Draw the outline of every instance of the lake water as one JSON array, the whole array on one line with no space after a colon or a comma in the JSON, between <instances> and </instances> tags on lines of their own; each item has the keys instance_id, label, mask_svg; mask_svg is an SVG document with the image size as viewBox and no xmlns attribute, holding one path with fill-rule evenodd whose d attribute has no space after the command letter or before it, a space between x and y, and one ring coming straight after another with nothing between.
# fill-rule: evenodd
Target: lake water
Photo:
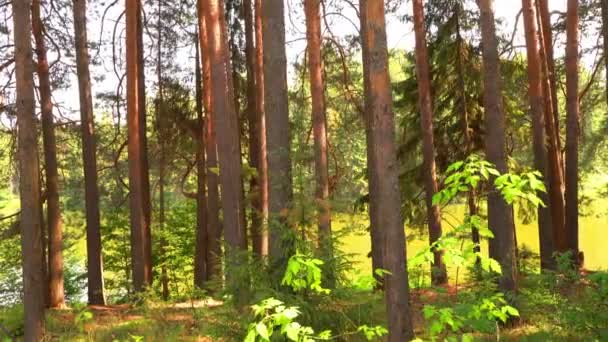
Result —
<instances>
[{"instance_id":1,"label":"lake water","mask_svg":"<svg viewBox=\"0 0 608 342\"><path fill-rule=\"evenodd\" d=\"M608 231L608 215L604 214L605 205L598 203L591 206L592 211L586 210L585 215L580 218L579 239L580 249L585 253L585 268L591 270L608 270ZM365 274L371 270L371 260L367 256L371 249L369 234L364 230L369 224L367 216L363 214L350 215L340 214L333 216L333 228L339 230L348 227L354 228L356 232L343 237L341 241L343 252L353 254L352 260L357 262L357 268ZM539 245L538 227L535 219L531 224L523 224L518 217L516 224L518 244L538 253ZM464 211L464 206L456 206L443 213L444 230L462 220ZM419 238L408 238L407 255L411 257L417 254L420 250L428 245L428 240ZM412 232L406 226L406 234L411 236L420 235L418 231ZM484 245L483 249L488 250Z\"/></svg>"}]
</instances>

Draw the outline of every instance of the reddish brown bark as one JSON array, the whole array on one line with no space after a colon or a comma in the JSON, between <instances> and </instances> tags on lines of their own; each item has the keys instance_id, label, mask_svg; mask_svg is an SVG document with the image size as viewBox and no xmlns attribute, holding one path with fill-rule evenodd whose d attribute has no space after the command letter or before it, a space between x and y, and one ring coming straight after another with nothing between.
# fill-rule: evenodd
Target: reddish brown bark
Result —
<instances>
[{"instance_id":1,"label":"reddish brown bark","mask_svg":"<svg viewBox=\"0 0 608 342\"><path fill-rule=\"evenodd\" d=\"M219 278L221 271L220 259L221 255L221 239L222 231L219 216L220 207L219 190L219 176L217 172L218 169L215 125L213 117L213 105L211 89L211 72L209 44L205 17L204 4L202 0L197 1L198 13L199 34L201 57L203 92L203 104L205 111L205 134L206 166L207 193L208 233L207 264L206 268L210 278Z\"/></svg>"},{"instance_id":2,"label":"reddish brown bark","mask_svg":"<svg viewBox=\"0 0 608 342\"><path fill-rule=\"evenodd\" d=\"M31 9L32 17L32 28L35 41L37 60L37 69L39 84L40 103L41 111L46 182L47 221L48 237L47 243L48 249L48 266L47 270L48 282L47 305L52 308L59 308L65 306L64 291L62 244L62 227L59 197L59 182L55 131L54 124L52 97L46 48L44 40L44 28L41 16L40 0L33 0Z\"/></svg>"},{"instance_id":3,"label":"reddish brown bark","mask_svg":"<svg viewBox=\"0 0 608 342\"><path fill-rule=\"evenodd\" d=\"M553 244L557 252L565 252L567 249L567 244L565 228L565 220L564 185L563 168L559 138L559 132L556 128L556 124L553 106L553 95L551 83L551 71L550 66L552 61L547 54L552 52L550 48L551 42L545 36L551 37L550 29L546 33L539 25L540 60L543 79L542 77L544 103L545 127L548 144L547 150L549 187L547 190L551 199L550 204L550 208L552 215ZM537 20L541 22L542 13L537 13ZM537 3L537 7L542 12L541 0Z\"/></svg>"},{"instance_id":4,"label":"reddish brown bark","mask_svg":"<svg viewBox=\"0 0 608 342\"><path fill-rule=\"evenodd\" d=\"M414 337L409 302L409 291L405 252L405 237L400 205L401 204L396 153L394 114L392 110L392 98L388 67L388 57L384 8L384 1L372 0L361 0L360 5L360 12L363 47L365 84L365 102L368 133L368 164L370 180L370 219L372 227L380 237L383 267L391 273L383 277L389 330L388 341L407 341Z\"/></svg>"},{"instance_id":5,"label":"reddish brown bark","mask_svg":"<svg viewBox=\"0 0 608 342\"><path fill-rule=\"evenodd\" d=\"M261 242L263 226L261 192L259 186L259 166L260 140L257 115L256 110L257 106L256 75L256 53L254 39L255 30L253 6L251 0L244 0L243 4L245 21L245 33L246 43L245 47L247 80L247 102L246 115L248 124L249 148L249 166L256 170L257 175L251 177L249 186L251 205L251 221L250 232L254 254L261 256Z\"/></svg>"},{"instance_id":6,"label":"reddish brown bark","mask_svg":"<svg viewBox=\"0 0 608 342\"><path fill-rule=\"evenodd\" d=\"M234 99L232 73L226 71L231 69L226 40L226 29L224 15L224 0L204 0L203 4L209 45L209 58L211 69L211 94L213 101L213 120L218 132L223 137L217 141L218 156L220 168L221 200L223 211L224 237L227 244L226 262L227 266L227 280L228 286L239 292L239 296L244 294L246 285L236 276L230 272L231 267L235 267L239 257L239 253L247 248L245 225L243 212L244 208L243 203L239 133L239 124Z\"/></svg>"},{"instance_id":7,"label":"reddish brown bark","mask_svg":"<svg viewBox=\"0 0 608 342\"><path fill-rule=\"evenodd\" d=\"M579 228L578 218L579 214L578 201L578 170L579 128L579 100L578 96L579 78L578 72L579 56L579 47L578 26L579 22L578 9L578 0L568 0L567 11L566 30L567 34L566 55L566 95L567 119L566 142L566 191L565 195L566 221L566 231L569 250L572 252L574 257L578 256L579 244L578 234Z\"/></svg>"},{"instance_id":8,"label":"reddish brown bark","mask_svg":"<svg viewBox=\"0 0 608 342\"><path fill-rule=\"evenodd\" d=\"M601 0L602 27L603 45L604 51L608 51L608 0ZM608 58L604 58L605 68L605 84L606 100L608 104Z\"/></svg>"},{"instance_id":9,"label":"reddish brown bark","mask_svg":"<svg viewBox=\"0 0 608 342\"><path fill-rule=\"evenodd\" d=\"M257 185L259 193L259 204L257 205L260 218L262 224L259 233L259 239L254 239L253 244L253 248L256 253L263 256L268 255L268 246L269 242L267 220L268 222L268 174L267 155L266 132L266 122L264 110L264 90L263 29L262 6L262 0L255 0L255 14L255 66L254 71L256 80L255 111L256 115L254 128L255 127L259 141L257 156L257 164L258 170Z\"/></svg>"},{"instance_id":10,"label":"reddish brown bark","mask_svg":"<svg viewBox=\"0 0 608 342\"><path fill-rule=\"evenodd\" d=\"M537 4L540 17L540 25L539 30L541 30L544 38L542 45L545 54L547 71L544 77L546 77L549 83L549 87L551 98L551 112L553 116L553 129L559 134L560 130L559 119L559 110L557 92L557 86L554 55L553 46L553 38L551 20L548 2L548 0L538 0ZM561 151L561 143L558 138L558 150ZM563 168L563 164L559 166Z\"/></svg>"},{"instance_id":11,"label":"reddish brown bark","mask_svg":"<svg viewBox=\"0 0 608 342\"><path fill-rule=\"evenodd\" d=\"M146 131L141 126L144 121L143 116L140 86L142 69L140 71L140 46L138 42L140 11L140 0L126 0L126 28L127 84L127 109L129 172L129 181L131 214L130 218L131 228L131 262L134 291L141 291L151 284L151 267L148 255L148 245L149 231L147 213L148 206L144 204L146 190L144 176L144 152L142 133Z\"/></svg>"},{"instance_id":12,"label":"reddish brown bark","mask_svg":"<svg viewBox=\"0 0 608 342\"><path fill-rule=\"evenodd\" d=\"M12 2L13 16L13 27L15 47L15 69L16 91L17 95L16 106L18 121L18 147L19 169L20 204L21 210L20 219L23 276L24 334L24 342L34 342L42 340L44 331L44 306L45 302L43 260L42 231L40 219L42 214L40 204L40 188L36 122L35 121L35 103L33 73L33 54L31 46L31 29L30 12L31 0L25 0Z\"/></svg>"},{"instance_id":13,"label":"reddish brown bark","mask_svg":"<svg viewBox=\"0 0 608 342\"><path fill-rule=\"evenodd\" d=\"M206 173L205 144L205 125L203 111L202 72L201 74L199 45L197 36L196 48L195 73L196 110L200 128L200 137L196 140L197 152L197 224L195 245L194 268L194 284L199 288L204 288L204 283L210 279L207 269L208 262L207 258L208 242L207 200L206 191Z\"/></svg>"},{"instance_id":14,"label":"reddish brown bark","mask_svg":"<svg viewBox=\"0 0 608 342\"><path fill-rule=\"evenodd\" d=\"M79 91L82 136L85 194L87 257L88 299L89 304L101 305L105 304L103 273L103 265L101 249L99 194L97 179L96 142L94 127L94 119L89 66L89 58L87 44L86 11L86 0L74 0L73 4L77 71Z\"/></svg>"},{"instance_id":15,"label":"reddish brown bark","mask_svg":"<svg viewBox=\"0 0 608 342\"><path fill-rule=\"evenodd\" d=\"M500 67L493 9L491 0L477 0L480 11L480 23L481 29L484 78L484 104L486 131L486 157L488 161L494 164L499 172L503 173L507 172L506 137L505 129L506 121L502 105L502 88L500 74ZM515 233L512 208L505 201L500 193L494 189L488 196L488 224L494 235L489 244L489 255L500 263L502 270L499 286L504 291L517 291L517 279Z\"/></svg>"},{"instance_id":16,"label":"reddish brown bark","mask_svg":"<svg viewBox=\"0 0 608 342\"><path fill-rule=\"evenodd\" d=\"M533 146L535 167L543 176L546 187L549 189L548 164L546 142L544 112L544 104L540 55L540 48L537 24L536 19L536 7L533 0L522 0L528 64L527 62L528 74L528 89L532 123ZM550 197L545 193L540 193L541 200L548 206L538 208L538 219L541 265L542 270L553 268L553 254L552 217L550 208Z\"/></svg>"},{"instance_id":17,"label":"reddish brown bark","mask_svg":"<svg viewBox=\"0 0 608 342\"><path fill-rule=\"evenodd\" d=\"M269 256L273 274L272 278L278 283L283 275L288 259L294 251L293 241L288 235L293 234L287 220L293 197L290 149L289 111L288 98L287 75L287 63L285 47L285 31L284 2L280 0L265 0L262 7L263 14L264 82L267 147L268 182L269 220Z\"/></svg>"},{"instance_id":18,"label":"reddish brown bark","mask_svg":"<svg viewBox=\"0 0 608 342\"><path fill-rule=\"evenodd\" d=\"M438 187L436 179L435 149L434 145L433 128L433 114L432 110L430 76L429 58L426 43L424 17L424 10L422 0L413 0L414 29L415 33L416 46L415 50L416 56L416 72L418 84L419 104L421 118L422 142L424 165L423 169L425 186L425 198L426 202L430 244L435 243L442 235L441 217L438 207L432 203L433 195L438 192ZM432 266L431 278L434 285L440 285L447 283L447 272L446 267L443 261L443 252L437 249L433 249L434 259Z\"/></svg>"},{"instance_id":19,"label":"reddish brown bark","mask_svg":"<svg viewBox=\"0 0 608 342\"><path fill-rule=\"evenodd\" d=\"M322 38L321 33L320 0L304 0L306 18L307 36L308 65L310 76L310 81L312 104L312 117L315 158L316 190L315 199L318 210L318 224L319 246L325 258L330 258L332 254L330 197L329 188L327 125L325 97L324 91L325 87L323 72L323 63L321 53Z\"/></svg>"}]
</instances>

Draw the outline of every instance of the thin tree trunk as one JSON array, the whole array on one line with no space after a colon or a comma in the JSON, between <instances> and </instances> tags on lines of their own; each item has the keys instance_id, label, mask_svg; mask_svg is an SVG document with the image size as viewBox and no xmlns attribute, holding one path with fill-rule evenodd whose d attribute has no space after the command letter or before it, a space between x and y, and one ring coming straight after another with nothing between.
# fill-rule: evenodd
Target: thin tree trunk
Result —
<instances>
[{"instance_id":1,"label":"thin tree trunk","mask_svg":"<svg viewBox=\"0 0 608 342\"><path fill-rule=\"evenodd\" d=\"M579 248L579 241L578 237L579 225L578 218L579 214L578 203L578 175L579 123L579 106L578 89L579 77L578 73L579 55L578 47L579 43L578 30L579 17L578 14L578 0L568 0L566 27L567 36L566 53L566 93L567 121L566 144L566 196L565 200L566 210L566 223L568 247L572 254L573 260L576 260Z\"/></svg>"},{"instance_id":2,"label":"thin tree trunk","mask_svg":"<svg viewBox=\"0 0 608 342\"><path fill-rule=\"evenodd\" d=\"M41 201L37 139L37 129L35 119L35 103L33 73L33 54L31 46L31 39L30 0L12 2L14 31L15 52L16 106L18 121L18 148L19 168L20 202L21 211L20 219L23 276L24 332L24 342L37 342L43 338L44 328L44 283L42 233L40 218L42 214L40 206Z\"/></svg>"},{"instance_id":3,"label":"thin tree trunk","mask_svg":"<svg viewBox=\"0 0 608 342\"><path fill-rule=\"evenodd\" d=\"M285 47L285 31L284 4L283 0L265 0L262 7L263 21L264 95L266 122L268 179L269 223L269 253L272 272L272 279L278 283L284 272L288 259L294 251L292 232L287 219L293 197L290 149L289 108L288 101L287 72L287 63Z\"/></svg>"},{"instance_id":4,"label":"thin tree trunk","mask_svg":"<svg viewBox=\"0 0 608 342\"><path fill-rule=\"evenodd\" d=\"M422 0L413 0L414 29L415 33L416 45L415 51L416 55L416 71L418 83L419 105L421 117L421 127L423 136L422 141L423 148L425 193L430 244L434 244L442 235L441 216L438 207L432 203L433 196L438 192L438 187L436 177L435 150L433 132L433 114L432 110L430 76L429 58L426 45L424 17L424 10ZM447 272L446 267L443 261L443 252L439 249L433 248L434 259L432 266L431 278L434 285L441 285L447 283Z\"/></svg>"},{"instance_id":5,"label":"thin tree trunk","mask_svg":"<svg viewBox=\"0 0 608 342\"><path fill-rule=\"evenodd\" d=\"M330 196L329 189L328 160L327 123L326 113L325 82L323 75L323 63L321 53L322 40L321 29L320 0L304 0L306 17L308 62L312 102L312 117L315 157L316 191L315 199L318 210L318 227L319 247L326 260L330 260L333 254L332 247L331 224ZM328 280L333 279L333 275L329 274Z\"/></svg>"},{"instance_id":6,"label":"thin tree trunk","mask_svg":"<svg viewBox=\"0 0 608 342\"><path fill-rule=\"evenodd\" d=\"M238 265L241 251L245 250L247 246L243 212L242 184L238 117L234 104L234 96L231 73L226 70L231 70L226 41L226 29L224 15L224 0L204 0L204 12L209 42L209 56L211 68L211 94L213 101L213 119L218 131L222 136L217 142L220 171L220 178L222 193L221 199L223 209L225 240L227 244L226 262L227 266L227 279L228 287L238 292L240 297L236 301L241 303L244 298L247 285L230 270Z\"/></svg>"},{"instance_id":7,"label":"thin tree trunk","mask_svg":"<svg viewBox=\"0 0 608 342\"><path fill-rule=\"evenodd\" d=\"M207 257L208 245L208 231L206 185L206 180L205 139L205 124L203 114L203 102L202 79L201 68L200 66L199 37L195 43L196 48L195 75L196 109L200 128L200 137L196 140L197 148L197 224L195 250L194 265L194 284L200 289L204 288L204 283L210 279L207 267L208 263Z\"/></svg>"},{"instance_id":8,"label":"thin tree trunk","mask_svg":"<svg viewBox=\"0 0 608 342\"><path fill-rule=\"evenodd\" d=\"M100 225L99 194L97 179L96 142L94 127L94 119L89 66L89 59L87 43L86 12L86 0L73 0L73 6L78 84L79 88L82 137L85 190L87 257L88 297L89 304L100 305L105 305L103 273L103 267Z\"/></svg>"},{"instance_id":9,"label":"thin tree trunk","mask_svg":"<svg viewBox=\"0 0 608 342\"><path fill-rule=\"evenodd\" d=\"M257 106L256 77L256 53L254 41L255 27L252 0L243 0L244 9L245 29L246 47L245 45L247 81L247 106L246 111L248 124L249 148L249 166L256 170L257 175L251 177L249 187L251 203L251 222L250 231L254 255L260 256L261 243L263 224L261 202L261 193L259 185L259 178L260 168L259 166L260 140L257 116L256 110Z\"/></svg>"},{"instance_id":10,"label":"thin tree trunk","mask_svg":"<svg viewBox=\"0 0 608 342\"><path fill-rule=\"evenodd\" d=\"M384 8L384 1L372 0L361 0L360 5L360 13L364 56L366 60L363 64L366 81L365 102L367 122L371 143L368 142L368 165L370 177L370 218L372 227L380 236L383 266L390 273L383 278L384 282L389 332L388 341L408 341L414 337L409 301L409 291L405 252L406 248L403 221L400 205L401 204L396 153L394 114L392 108L392 98L390 80L388 70L388 57Z\"/></svg>"},{"instance_id":11,"label":"thin tree trunk","mask_svg":"<svg viewBox=\"0 0 608 342\"><path fill-rule=\"evenodd\" d=\"M166 263L167 261L166 254L166 239L164 238L165 224L165 181L166 153L166 143L165 139L167 138L166 123L164 108L164 98L162 74L162 27L161 23L162 11L162 0L158 0L157 44L157 84L158 90L156 106L156 114L158 134L158 138L160 147L159 174L159 226L162 236L160 241L159 252L160 256L163 260L161 267L161 288L162 298L166 301L169 297L169 282Z\"/></svg>"},{"instance_id":12,"label":"thin tree trunk","mask_svg":"<svg viewBox=\"0 0 608 342\"><path fill-rule=\"evenodd\" d=\"M203 0L197 1L198 11L198 20L202 70L203 98L203 104L205 111L205 138L207 194L208 232L208 247L206 253L206 257L207 263L206 267L209 278L221 279L221 239L222 231L219 217L220 213L219 182L215 125L213 117L213 103L211 88L211 68L209 56L210 55L204 5Z\"/></svg>"},{"instance_id":13,"label":"thin tree trunk","mask_svg":"<svg viewBox=\"0 0 608 342\"><path fill-rule=\"evenodd\" d=\"M552 87L551 82L552 46L550 24L547 24L546 14L541 13L537 13L537 18L538 22L549 26L548 30L539 24L540 59L543 79L543 86L545 122L546 135L549 143L547 150L549 187L547 190L551 199L552 227L554 244L554 248L560 252L566 252L567 246L565 223L564 181L559 132L556 128L555 112ZM547 4L540 0L537 3L537 10L543 13L543 7Z\"/></svg>"},{"instance_id":14,"label":"thin tree trunk","mask_svg":"<svg viewBox=\"0 0 608 342\"><path fill-rule=\"evenodd\" d=\"M601 4L602 26L603 44L604 52L605 74L606 72L605 80L605 84L606 100L608 104L608 59L606 56L606 51L608 51L608 0L601 0Z\"/></svg>"},{"instance_id":15,"label":"thin tree trunk","mask_svg":"<svg viewBox=\"0 0 608 342\"><path fill-rule=\"evenodd\" d=\"M486 119L486 156L489 162L493 163L499 172L504 173L508 171L506 150L505 117L502 105L502 91L499 59L492 0L478 0L480 12L480 22L482 37L482 47L484 74L484 107ZM514 232L512 209L505 201L497 190L493 189L488 196L488 223L494 234L494 238L490 240L489 246L490 256L498 261L502 268L502 274L500 280L500 288L504 291L517 291L517 270L516 266Z\"/></svg>"},{"instance_id":16,"label":"thin tree trunk","mask_svg":"<svg viewBox=\"0 0 608 342\"><path fill-rule=\"evenodd\" d=\"M129 174L130 203L131 211L130 221L131 225L131 243L132 273L134 290L138 292L143 290L151 284L150 271L150 265L148 257L148 228L147 207L144 203L146 184L143 176L144 172L143 158L142 133L146 130L141 128L143 111L141 107L142 102L139 98L141 94L140 89L141 76L139 51L140 45L138 41L140 0L126 0L126 50L127 62L127 107Z\"/></svg>"},{"instance_id":17,"label":"thin tree trunk","mask_svg":"<svg viewBox=\"0 0 608 342\"><path fill-rule=\"evenodd\" d=\"M62 227L59 198L59 183L56 142L53 113L53 107L49 71L49 67L43 33L44 29L41 15L40 0L32 0L32 28L35 41L37 60L37 70L39 82L40 102L42 122L43 142L45 163L46 181L48 243L48 306L52 308L59 308L65 306L64 291L62 244Z\"/></svg>"},{"instance_id":18,"label":"thin tree trunk","mask_svg":"<svg viewBox=\"0 0 608 342\"><path fill-rule=\"evenodd\" d=\"M151 227L151 196L147 140L147 114L145 84L145 66L144 55L143 32L143 15L142 0L138 0L137 21L137 29L138 79L138 99L139 103L138 107L140 111L139 120L141 156L142 197L144 211L145 225L145 234L144 253L146 261L145 265L146 277L152 285L152 250Z\"/></svg>"},{"instance_id":19,"label":"thin tree trunk","mask_svg":"<svg viewBox=\"0 0 608 342\"><path fill-rule=\"evenodd\" d=\"M269 241L267 220L268 222L268 174L267 155L266 132L266 123L264 109L264 85L263 34L262 0L254 0L255 14L255 37L256 43L255 48L256 58L255 56L256 99L255 103L256 121L255 125L259 139L259 143L257 155L258 177L257 179L259 192L259 211L262 224L260 231L259 239L254 246L254 251L260 255L264 256L268 255L268 247Z\"/></svg>"},{"instance_id":20,"label":"thin tree trunk","mask_svg":"<svg viewBox=\"0 0 608 342\"><path fill-rule=\"evenodd\" d=\"M543 176L546 187L548 190L550 186L548 174L548 164L546 144L544 113L545 112L544 105L539 42L536 15L536 7L533 0L523 0L522 3L526 42L527 51L528 67L529 98L531 111L532 125L534 160L535 167ZM554 268L553 257L554 252L552 231L552 217L550 207L550 197L545 193L538 194L546 205L546 207L538 207L538 219L541 265L542 270L550 269Z\"/></svg>"},{"instance_id":21,"label":"thin tree trunk","mask_svg":"<svg viewBox=\"0 0 608 342\"><path fill-rule=\"evenodd\" d=\"M538 5L540 16L541 26L540 24L540 29L544 38L543 43L543 47L545 54L546 60L547 74L544 76L548 79L551 98L551 112L553 116L553 128L558 135L558 151L561 151L561 144L559 140L560 125L559 124L559 108L557 94L557 85L553 45L553 38L551 20L548 2L548 0L538 0ZM563 164L559 166L563 168Z\"/></svg>"}]
</instances>

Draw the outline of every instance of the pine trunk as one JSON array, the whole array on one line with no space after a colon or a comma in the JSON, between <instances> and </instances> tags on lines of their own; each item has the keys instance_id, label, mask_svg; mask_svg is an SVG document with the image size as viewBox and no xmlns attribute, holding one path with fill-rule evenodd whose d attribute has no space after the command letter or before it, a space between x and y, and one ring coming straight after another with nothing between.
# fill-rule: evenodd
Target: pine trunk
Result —
<instances>
[{"instance_id":1,"label":"pine trunk","mask_svg":"<svg viewBox=\"0 0 608 342\"><path fill-rule=\"evenodd\" d=\"M529 87L528 91L531 111L534 159L535 168L542 174L545 182L546 188L549 189L548 165L545 130L543 89L540 56L540 49L537 24L536 19L536 7L533 0L522 0L528 64L528 79ZM538 219L540 250L541 266L541 270L554 269L553 254L552 217L550 207L550 197L545 193L540 193L541 200L548 206L538 208Z\"/></svg>"},{"instance_id":2,"label":"pine trunk","mask_svg":"<svg viewBox=\"0 0 608 342\"><path fill-rule=\"evenodd\" d=\"M48 306L52 308L60 308L65 306L64 291L62 244L62 227L59 197L59 183L56 140L53 113L52 95L50 82L49 67L44 39L44 29L41 14L40 0L32 0L32 27L37 57L37 69L39 84L40 106L41 110L43 141L46 181L47 217L48 243L48 267L47 271L48 281Z\"/></svg>"},{"instance_id":3,"label":"pine trunk","mask_svg":"<svg viewBox=\"0 0 608 342\"><path fill-rule=\"evenodd\" d=\"M566 27L567 34L566 55L566 96L567 118L566 147L566 191L565 195L566 221L566 230L568 245L574 259L578 256L579 242L578 236L579 226L578 218L579 214L578 201L578 164L579 134L579 107L578 88L579 78L578 74L579 54L578 47L579 43L578 30L579 19L578 12L578 0L568 0Z\"/></svg>"},{"instance_id":4,"label":"pine trunk","mask_svg":"<svg viewBox=\"0 0 608 342\"><path fill-rule=\"evenodd\" d=\"M507 173L506 136L505 129L506 121L502 105L502 95L499 59L492 0L478 0L480 12L480 22L482 38L482 46L484 78L484 105L486 129L486 157L488 161L494 164L500 173ZM512 209L505 201L497 190L493 189L488 196L488 224L494 235L489 244L489 255L500 263L502 270L499 286L504 291L516 291L517 285L516 250Z\"/></svg>"},{"instance_id":5,"label":"pine trunk","mask_svg":"<svg viewBox=\"0 0 608 342\"><path fill-rule=\"evenodd\" d=\"M603 46L604 51L608 51L608 0L601 0L601 6L602 24ZM608 58L604 58L605 68L605 84L606 100L608 104Z\"/></svg>"},{"instance_id":6,"label":"pine trunk","mask_svg":"<svg viewBox=\"0 0 608 342\"><path fill-rule=\"evenodd\" d=\"M438 192L438 187L436 177L435 150L433 132L433 117L431 95L430 75L429 58L426 43L424 17L424 10L422 0L413 0L414 29L415 33L416 46L415 50L416 56L416 72L418 83L419 104L421 119L422 141L422 145L424 165L423 169L425 188L425 197L427 209L427 216L429 231L429 241L432 246L442 235L441 217L438 207L432 203L433 196ZM433 250L434 258L432 266L431 278L434 285L441 285L447 283L447 272L446 267L443 261L443 252L437 248Z\"/></svg>"},{"instance_id":7,"label":"pine trunk","mask_svg":"<svg viewBox=\"0 0 608 342\"><path fill-rule=\"evenodd\" d=\"M552 64L554 64L552 57L552 46L550 24L544 9L547 5L543 0L537 0L537 8L540 13L537 13L537 19L539 23L539 32L540 56L544 102L545 128L548 142L547 152L549 187L547 190L551 199L550 203L550 207L552 215L552 231L554 248L559 252L565 252L567 249L567 240L565 228L565 220L564 181L559 132L556 119L556 113L553 88L552 83Z\"/></svg>"},{"instance_id":8,"label":"pine trunk","mask_svg":"<svg viewBox=\"0 0 608 342\"><path fill-rule=\"evenodd\" d=\"M24 0L12 2L15 49L15 68L16 90L17 95L16 106L18 121L18 147L19 169L20 201L21 212L20 219L23 277L24 333L24 342L36 342L42 340L44 331L44 311L45 297L43 261L42 231L40 219L42 214L40 205L41 201L37 139L37 130L35 116L35 101L33 75L34 68L31 41L32 25L30 19L31 0Z\"/></svg>"},{"instance_id":9,"label":"pine trunk","mask_svg":"<svg viewBox=\"0 0 608 342\"><path fill-rule=\"evenodd\" d=\"M265 104L267 147L269 217L269 254L272 272L272 279L278 284L283 275L288 259L294 253L293 237L287 219L293 197L290 151L290 135L287 76L287 63L285 47L285 29L284 6L283 0L265 0L262 6L263 18L264 100Z\"/></svg>"},{"instance_id":10,"label":"pine trunk","mask_svg":"<svg viewBox=\"0 0 608 342\"><path fill-rule=\"evenodd\" d=\"M241 251L246 250L247 244L244 218L243 213L244 208L242 194L241 162L238 119L235 107L231 73L226 70L231 70L226 41L226 29L224 15L224 0L204 0L204 12L209 42L209 56L211 71L211 96L213 100L213 120L218 132L222 137L217 143L220 171L220 179L222 195L221 200L224 216L224 236L227 244L226 262L228 286L244 297L246 284L231 272L231 268L237 266ZM241 303L243 298L238 298L237 302Z\"/></svg>"},{"instance_id":11,"label":"pine trunk","mask_svg":"<svg viewBox=\"0 0 608 342\"><path fill-rule=\"evenodd\" d=\"M365 85L365 102L368 133L372 143L368 142L368 164L370 179L370 207L372 231L379 235L382 263L390 275L384 277L384 288L386 301L389 333L387 341L408 341L414 337L409 301L409 291L406 261L406 249L404 229L400 206L401 202L398 175L399 169L396 156L395 128L390 79L388 71L388 57L384 8L384 1L374 0L361 0L360 5L360 12L363 46Z\"/></svg>"},{"instance_id":12,"label":"pine trunk","mask_svg":"<svg viewBox=\"0 0 608 342\"><path fill-rule=\"evenodd\" d=\"M197 117L199 122L200 130L200 137L196 140L197 152L197 223L195 247L194 268L194 285L201 289L204 288L204 283L210 279L207 267L208 263L207 257L208 245L208 232L206 184L206 178L205 139L205 125L203 113L203 101L202 78L198 37L195 43L196 49L195 72L195 89Z\"/></svg>"},{"instance_id":13,"label":"pine trunk","mask_svg":"<svg viewBox=\"0 0 608 342\"><path fill-rule=\"evenodd\" d=\"M204 0L197 0L198 12L198 19L202 74L202 82L203 86L202 93L205 112L205 130L206 170L207 192L208 246L206 253L206 257L207 263L206 267L209 278L221 279L221 243L222 231L220 217L219 178L218 169L216 135L215 126L213 115L214 113L211 86L211 72L209 42L207 32L207 27L205 17L205 8Z\"/></svg>"},{"instance_id":14,"label":"pine trunk","mask_svg":"<svg viewBox=\"0 0 608 342\"><path fill-rule=\"evenodd\" d=\"M310 76L310 87L312 102L312 117L315 159L316 189L315 200L318 210L318 230L319 248L326 261L332 258L331 218L329 184L328 165L328 150L325 88L321 50L322 43L321 30L320 0L304 0L306 18L308 65Z\"/></svg>"},{"instance_id":15,"label":"pine trunk","mask_svg":"<svg viewBox=\"0 0 608 342\"><path fill-rule=\"evenodd\" d=\"M134 290L138 292L142 291L151 284L150 271L151 267L148 257L148 242L149 232L147 211L148 206L144 204L146 185L144 178L144 151L142 134L146 131L141 126L146 121L142 117L144 112L140 105L144 102L139 99L141 95L140 86L142 69L140 71L140 45L138 41L140 12L140 0L126 0L126 37L127 83L127 110L129 170L129 193L131 212L130 218L131 230L131 264Z\"/></svg>"},{"instance_id":16,"label":"pine trunk","mask_svg":"<svg viewBox=\"0 0 608 342\"><path fill-rule=\"evenodd\" d=\"M96 143L94 127L94 118L89 65L89 59L87 43L86 12L86 0L74 0L73 3L76 53L78 83L79 89L82 137L85 190L87 257L88 299L89 304L100 305L105 305L103 273L103 267L100 225L99 192L97 178Z\"/></svg>"}]
</instances>

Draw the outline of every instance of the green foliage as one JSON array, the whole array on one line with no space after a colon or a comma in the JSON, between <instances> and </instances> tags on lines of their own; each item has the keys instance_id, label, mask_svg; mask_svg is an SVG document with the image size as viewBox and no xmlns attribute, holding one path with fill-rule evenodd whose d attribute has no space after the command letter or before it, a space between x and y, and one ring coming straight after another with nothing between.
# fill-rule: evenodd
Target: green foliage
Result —
<instances>
[{"instance_id":1,"label":"green foliage","mask_svg":"<svg viewBox=\"0 0 608 342\"><path fill-rule=\"evenodd\" d=\"M290 258L283 278L281 284L292 288L295 292L299 292L303 290L309 289L318 294L329 294L330 290L322 287L322 272L321 267L324 263L321 259L308 258L301 254L295 254Z\"/></svg>"}]
</instances>

